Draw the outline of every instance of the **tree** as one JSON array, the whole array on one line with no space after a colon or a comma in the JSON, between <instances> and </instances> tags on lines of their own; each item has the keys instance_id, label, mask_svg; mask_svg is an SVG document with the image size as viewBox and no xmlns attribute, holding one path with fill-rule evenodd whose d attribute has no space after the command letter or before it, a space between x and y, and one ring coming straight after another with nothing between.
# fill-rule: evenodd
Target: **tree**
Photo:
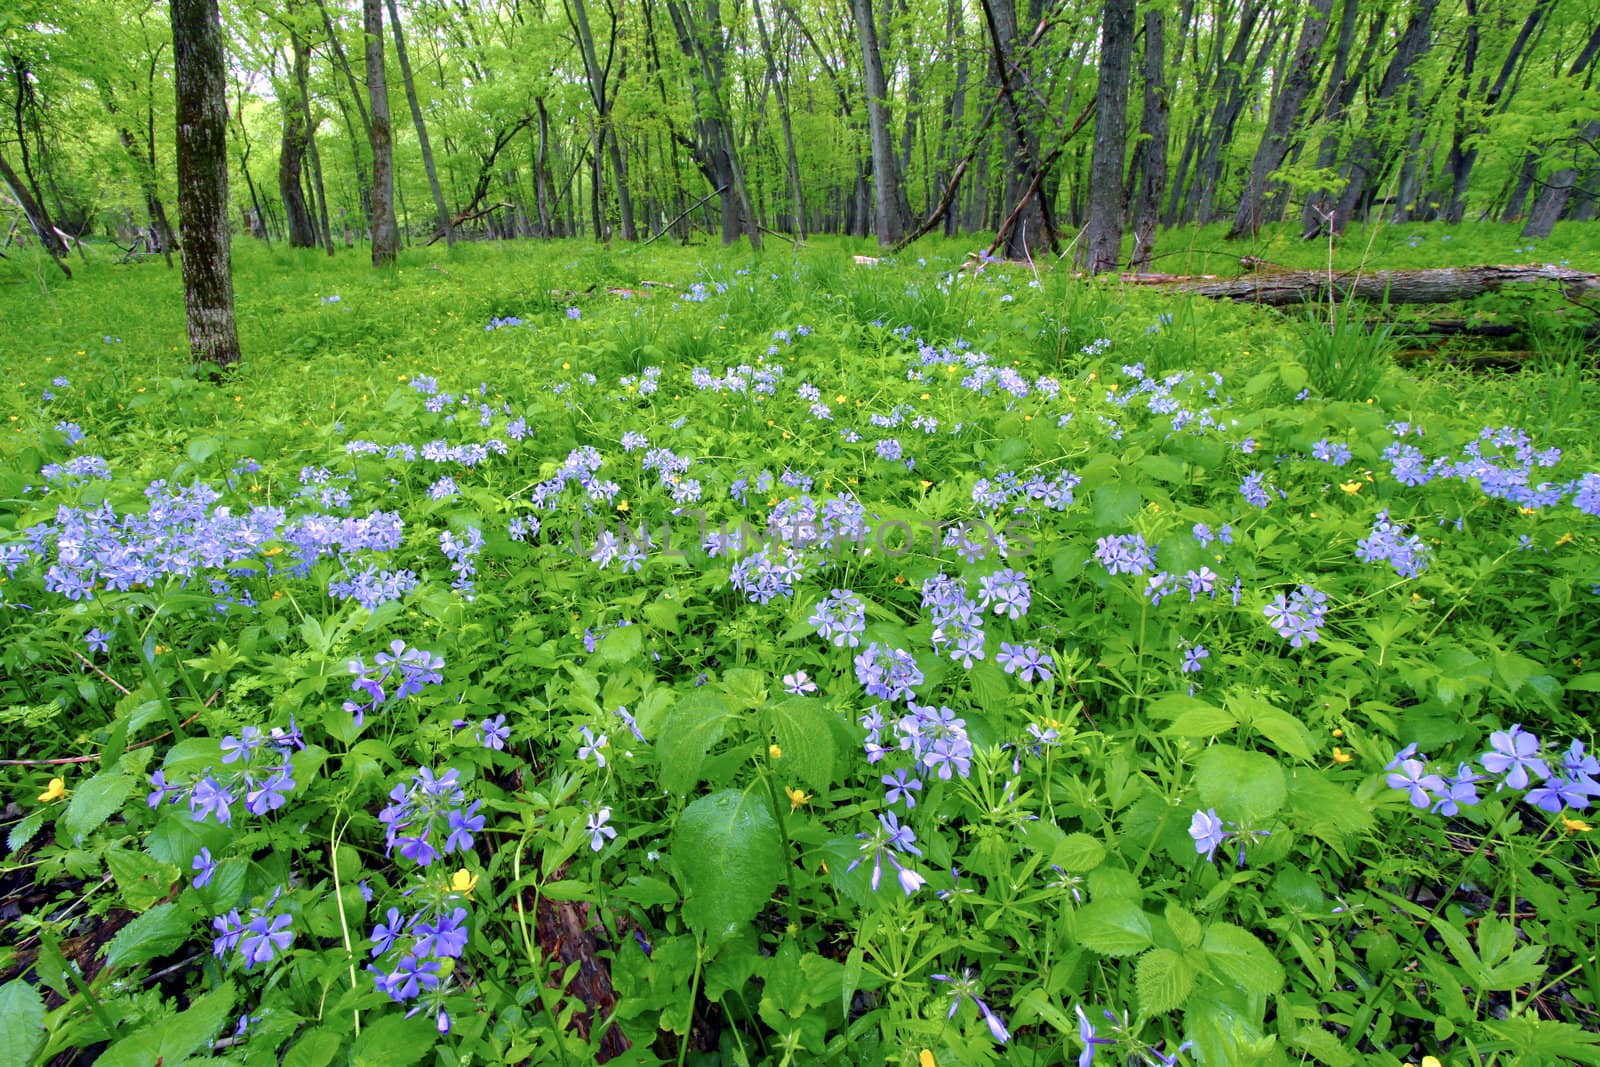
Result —
<instances>
[{"instance_id":1,"label":"tree","mask_svg":"<svg viewBox=\"0 0 1600 1067\"><path fill-rule=\"evenodd\" d=\"M372 261L378 267L393 265L398 255L398 231L394 210L393 148L383 51L383 0L364 0L364 23L366 36L365 59L370 106L370 141L373 159L373 175L371 221Z\"/></svg>"},{"instance_id":2,"label":"tree","mask_svg":"<svg viewBox=\"0 0 1600 1067\"><path fill-rule=\"evenodd\" d=\"M420 106L396 0L386 0L396 49L396 55L414 125L418 136L424 168L434 202L440 229L449 245L455 244L455 231L450 218L442 189L439 182L430 140Z\"/></svg>"},{"instance_id":3,"label":"tree","mask_svg":"<svg viewBox=\"0 0 1600 1067\"><path fill-rule=\"evenodd\" d=\"M871 0L853 0L857 39L863 61L874 185L875 230L880 247L893 247L904 233L906 217L893 141L887 84L880 52Z\"/></svg>"},{"instance_id":4,"label":"tree","mask_svg":"<svg viewBox=\"0 0 1600 1067\"><path fill-rule=\"evenodd\" d=\"M1096 126L1090 175L1089 215L1083 238L1082 264L1092 274L1118 269L1125 207L1123 172L1126 130L1127 91L1135 31L1135 0L1104 0L1102 23L1100 73L1096 99Z\"/></svg>"},{"instance_id":5,"label":"tree","mask_svg":"<svg viewBox=\"0 0 1600 1067\"><path fill-rule=\"evenodd\" d=\"M180 231L187 329L193 358L218 370L235 365L241 358L235 323L228 218L228 189L226 75L217 0L169 0L174 44L176 99L176 153Z\"/></svg>"}]
</instances>

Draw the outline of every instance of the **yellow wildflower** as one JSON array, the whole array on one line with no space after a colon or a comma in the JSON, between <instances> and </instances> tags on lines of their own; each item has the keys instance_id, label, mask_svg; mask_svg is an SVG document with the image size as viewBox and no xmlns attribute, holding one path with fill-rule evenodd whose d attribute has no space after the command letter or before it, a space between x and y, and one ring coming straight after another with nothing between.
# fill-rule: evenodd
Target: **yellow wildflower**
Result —
<instances>
[{"instance_id":1,"label":"yellow wildflower","mask_svg":"<svg viewBox=\"0 0 1600 1067\"><path fill-rule=\"evenodd\" d=\"M45 791L40 794L37 799L42 803L49 803L64 798L68 792L65 786L64 778L58 777L51 779Z\"/></svg>"},{"instance_id":2,"label":"yellow wildflower","mask_svg":"<svg viewBox=\"0 0 1600 1067\"><path fill-rule=\"evenodd\" d=\"M1568 832L1579 833L1586 833L1591 832L1592 826L1584 820L1563 816L1563 821L1564 827Z\"/></svg>"},{"instance_id":3,"label":"yellow wildflower","mask_svg":"<svg viewBox=\"0 0 1600 1067\"><path fill-rule=\"evenodd\" d=\"M791 802L791 813L810 802L812 795L799 788L793 787L785 787L785 792Z\"/></svg>"},{"instance_id":4,"label":"yellow wildflower","mask_svg":"<svg viewBox=\"0 0 1600 1067\"><path fill-rule=\"evenodd\" d=\"M776 743L769 744L769 757L774 760L780 759L783 754L781 747Z\"/></svg>"},{"instance_id":5,"label":"yellow wildflower","mask_svg":"<svg viewBox=\"0 0 1600 1067\"><path fill-rule=\"evenodd\" d=\"M1345 752L1340 748L1336 746L1332 749L1332 757L1335 762L1341 764L1345 764L1351 762L1354 757L1350 754Z\"/></svg>"},{"instance_id":6,"label":"yellow wildflower","mask_svg":"<svg viewBox=\"0 0 1600 1067\"><path fill-rule=\"evenodd\" d=\"M920 1049L918 1060L919 1067L936 1067L936 1061L932 1052L926 1048Z\"/></svg>"},{"instance_id":7,"label":"yellow wildflower","mask_svg":"<svg viewBox=\"0 0 1600 1067\"><path fill-rule=\"evenodd\" d=\"M1340 488L1348 494L1352 494L1358 493L1362 488L1364 484L1360 481L1351 481L1353 482L1340 483Z\"/></svg>"},{"instance_id":8,"label":"yellow wildflower","mask_svg":"<svg viewBox=\"0 0 1600 1067\"><path fill-rule=\"evenodd\" d=\"M460 868L451 877L450 888L452 892L466 895L470 897L478 881L478 876L465 868Z\"/></svg>"}]
</instances>

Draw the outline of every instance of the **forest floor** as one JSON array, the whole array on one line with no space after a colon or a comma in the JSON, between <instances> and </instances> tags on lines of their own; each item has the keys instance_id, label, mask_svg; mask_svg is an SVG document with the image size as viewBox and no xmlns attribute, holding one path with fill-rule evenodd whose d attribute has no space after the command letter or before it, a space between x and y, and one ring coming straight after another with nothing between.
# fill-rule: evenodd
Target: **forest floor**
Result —
<instances>
[{"instance_id":1,"label":"forest floor","mask_svg":"<svg viewBox=\"0 0 1600 1067\"><path fill-rule=\"evenodd\" d=\"M1600 1062L1600 835L1589 822L1600 684L1600 406L1590 307L1535 286L1444 309L1265 309L1077 279L1060 267L971 261L978 242L929 242L869 267L870 243L821 239L798 251L774 239L766 252L528 242L409 249L383 274L357 249L333 256L237 242L235 280L243 364L212 386L189 367L178 272L100 255L69 281L22 256L0 262L0 1041L23 1062L178 1062L203 1050L234 1061L379 1062L589 1062L1065 1063L1114 1041L1129 1062ZM1351 231L1331 249L1335 271L1508 263L1600 264L1592 225L1522 248L1512 227L1413 225ZM1152 268L1171 273L1237 273L1245 255L1283 268L1327 268L1330 247L1283 231L1234 247L1215 229L1166 236Z\"/></svg>"}]
</instances>

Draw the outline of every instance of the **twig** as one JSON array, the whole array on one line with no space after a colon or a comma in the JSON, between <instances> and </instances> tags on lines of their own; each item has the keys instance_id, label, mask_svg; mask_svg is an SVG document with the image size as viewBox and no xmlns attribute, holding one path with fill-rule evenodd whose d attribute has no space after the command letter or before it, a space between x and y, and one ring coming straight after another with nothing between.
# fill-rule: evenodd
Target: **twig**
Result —
<instances>
[{"instance_id":1,"label":"twig","mask_svg":"<svg viewBox=\"0 0 1600 1067\"><path fill-rule=\"evenodd\" d=\"M130 691L75 649L73 653L77 659L116 688L123 696L129 695Z\"/></svg>"},{"instance_id":2,"label":"twig","mask_svg":"<svg viewBox=\"0 0 1600 1067\"><path fill-rule=\"evenodd\" d=\"M670 220L659 232L642 243L639 247L645 247L652 243L671 230L676 223L703 205L713 197L722 194L726 188L725 184L705 196Z\"/></svg>"}]
</instances>

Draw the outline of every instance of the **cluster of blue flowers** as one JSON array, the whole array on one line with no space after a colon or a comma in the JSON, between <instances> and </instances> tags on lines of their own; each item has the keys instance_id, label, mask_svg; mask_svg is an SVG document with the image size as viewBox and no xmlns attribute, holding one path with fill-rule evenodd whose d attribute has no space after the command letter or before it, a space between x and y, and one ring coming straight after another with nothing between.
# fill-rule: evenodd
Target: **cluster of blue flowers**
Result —
<instances>
[{"instance_id":1,"label":"cluster of blue flowers","mask_svg":"<svg viewBox=\"0 0 1600 1067\"><path fill-rule=\"evenodd\" d=\"M467 908L457 905L455 894L449 894L437 904L425 904L409 914L390 906L371 932L368 971L373 977L375 987L397 1004L415 1003L407 1013L407 1019L424 1010L430 1010L440 1033L448 1032L452 1023L441 1002L449 980L445 973L446 961L458 960L467 948L469 937Z\"/></svg>"},{"instance_id":2,"label":"cluster of blue flowers","mask_svg":"<svg viewBox=\"0 0 1600 1067\"><path fill-rule=\"evenodd\" d=\"M1289 593L1276 595L1272 603L1263 608L1263 613L1279 636L1288 640L1291 647L1298 648L1320 640L1320 628L1326 624L1327 596L1309 585L1301 584Z\"/></svg>"},{"instance_id":3,"label":"cluster of blue flowers","mask_svg":"<svg viewBox=\"0 0 1600 1067\"><path fill-rule=\"evenodd\" d=\"M1584 743L1574 738L1554 769L1541 750L1541 738L1517 725L1490 734L1490 750L1480 755L1477 762L1488 774L1479 774L1471 764L1460 763L1453 777L1429 772L1427 756L1419 755L1415 742L1401 749L1387 766L1389 787L1405 792L1412 806L1452 817L1463 807L1479 804L1478 783L1496 780L1494 789L1524 792L1523 801L1547 813L1587 809L1591 797L1600 797L1600 761L1586 752Z\"/></svg>"},{"instance_id":4,"label":"cluster of blue flowers","mask_svg":"<svg viewBox=\"0 0 1600 1067\"><path fill-rule=\"evenodd\" d=\"M350 672L357 676L351 687L353 692L365 697L365 701L345 700L342 709L352 714L356 727L362 726L367 713L418 693L430 685L442 684L444 661L442 657L424 650L410 647L402 640L396 638L387 651L379 651L374 658L374 666L368 667L359 656L348 664ZM392 693L387 689L398 680Z\"/></svg>"},{"instance_id":5,"label":"cluster of blue flowers","mask_svg":"<svg viewBox=\"0 0 1600 1067\"><path fill-rule=\"evenodd\" d=\"M213 941L213 953L220 961L236 948L247 970L259 963L267 963L289 950L294 940L293 921L290 913L273 910L280 899L281 891L275 891L264 904L251 910L248 919L242 917L236 908L211 920L216 936Z\"/></svg>"},{"instance_id":6,"label":"cluster of blue flowers","mask_svg":"<svg viewBox=\"0 0 1600 1067\"><path fill-rule=\"evenodd\" d=\"M443 855L468 852L473 848L474 834L483 831L485 817L478 813L482 801L474 800L468 805L456 768L437 775L425 766L418 769L410 782L396 785L389 795L390 803L379 813L379 821L385 828L387 852L392 855L396 852L424 868Z\"/></svg>"},{"instance_id":7,"label":"cluster of blue flowers","mask_svg":"<svg viewBox=\"0 0 1600 1067\"><path fill-rule=\"evenodd\" d=\"M186 801L193 821L200 822L210 819L222 825L232 824L233 806L242 800L248 812L259 817L282 808L296 785L289 754L306 746L291 718L290 727L265 731L255 725L245 726L238 735L225 736L221 742L222 770L210 766L186 781L169 781L163 768L155 771L149 780L154 790L146 797L150 808L158 808L163 802L174 804Z\"/></svg>"},{"instance_id":8,"label":"cluster of blue flowers","mask_svg":"<svg viewBox=\"0 0 1600 1067\"><path fill-rule=\"evenodd\" d=\"M1356 557L1363 562L1388 562L1401 578L1413 578L1426 570L1429 562L1429 551L1422 539L1414 534L1407 534L1404 526L1390 521L1388 510L1382 510L1377 515L1368 536L1358 541L1356 547Z\"/></svg>"}]
</instances>

